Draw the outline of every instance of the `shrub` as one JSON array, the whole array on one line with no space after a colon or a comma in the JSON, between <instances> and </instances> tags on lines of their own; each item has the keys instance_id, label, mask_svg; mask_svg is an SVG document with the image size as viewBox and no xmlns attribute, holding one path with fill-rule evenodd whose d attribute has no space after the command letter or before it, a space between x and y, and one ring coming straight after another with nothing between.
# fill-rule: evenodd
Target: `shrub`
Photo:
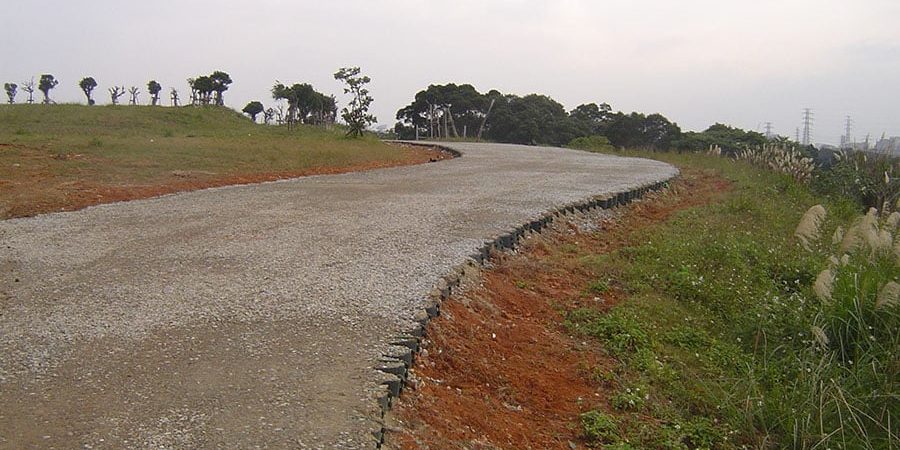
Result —
<instances>
[{"instance_id":1,"label":"shrub","mask_svg":"<svg viewBox=\"0 0 900 450\"><path fill-rule=\"evenodd\" d=\"M612 152L614 148L607 137L599 135L593 135L591 136L587 136L575 138L567 144L568 148L583 150L593 152Z\"/></svg>"}]
</instances>

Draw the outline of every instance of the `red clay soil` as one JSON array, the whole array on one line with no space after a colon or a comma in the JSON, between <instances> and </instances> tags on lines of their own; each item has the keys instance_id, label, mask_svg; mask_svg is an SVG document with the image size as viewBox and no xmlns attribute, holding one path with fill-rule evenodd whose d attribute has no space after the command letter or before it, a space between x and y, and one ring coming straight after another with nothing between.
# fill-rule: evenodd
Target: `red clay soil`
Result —
<instances>
[{"instance_id":1,"label":"red clay soil","mask_svg":"<svg viewBox=\"0 0 900 450\"><path fill-rule=\"evenodd\" d=\"M29 174L30 182L17 187L5 187L9 189L21 189L28 192L18 194L11 192L0 197L11 201L5 209L0 203L0 219L31 216L43 213L76 210L95 205L129 200L144 199L174 193L223 186L256 183L314 175L336 174L426 163L451 158L450 154L436 149L417 146L403 146L410 150L408 159L389 162L375 162L337 167L317 167L296 171L260 172L218 175L201 172L175 172L159 183L143 185L112 185L94 180L84 179L60 184L54 182L52 175L38 172ZM4 182L0 179L0 188L4 188Z\"/></svg>"},{"instance_id":2,"label":"red clay soil","mask_svg":"<svg viewBox=\"0 0 900 450\"><path fill-rule=\"evenodd\" d=\"M601 221L597 232L581 233L573 228L546 232L525 242L518 254L495 255L492 268L483 272L482 286L470 288L442 303L442 315L429 322L425 347L415 362L410 383L388 417L386 448L417 449L567 449L587 447L580 431L579 414L595 408L605 408L607 391L591 375L595 368L611 368L613 363L598 350L596 342L589 343L568 334L562 324L566 311L582 306L607 307L624 298L622 290L614 286L599 299L585 288L597 276L579 260L585 255L606 253L627 244L632 231L665 221L673 212L712 201L731 184L709 173L684 170L681 178L665 193L648 195L645 199L619 211L615 218Z\"/></svg>"}]
</instances>

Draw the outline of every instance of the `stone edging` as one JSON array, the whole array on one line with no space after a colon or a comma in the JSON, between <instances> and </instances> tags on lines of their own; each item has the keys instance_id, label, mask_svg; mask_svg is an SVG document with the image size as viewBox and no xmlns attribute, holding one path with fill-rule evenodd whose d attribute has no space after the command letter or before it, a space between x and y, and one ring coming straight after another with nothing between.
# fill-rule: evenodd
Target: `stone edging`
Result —
<instances>
[{"instance_id":1,"label":"stone edging","mask_svg":"<svg viewBox=\"0 0 900 450\"><path fill-rule=\"evenodd\" d=\"M381 384L382 389L376 396L380 415L377 419L380 428L372 433L375 440L375 449L381 449L384 442L385 431L384 418L391 408L394 399L399 397L426 332L427 325L430 319L439 315L441 303L448 298L460 285L461 280L467 270L479 271L490 257L491 253L515 249L523 238L533 233L539 233L556 220L577 212L585 212L596 209L609 209L626 205L634 200L639 199L646 193L667 188L671 179L678 176L677 174L669 179L645 184L630 190L618 193L596 196L589 199L568 204L554 209L524 224L502 233L486 241L477 252L470 255L465 262L454 267L449 273L438 280L427 296L426 307L414 316L415 324L413 328L391 340L391 350L383 355L375 369L383 373L387 379ZM404 141L390 141L411 145L425 146L447 152L456 157L462 156L461 152L442 145L419 143Z\"/></svg>"}]
</instances>

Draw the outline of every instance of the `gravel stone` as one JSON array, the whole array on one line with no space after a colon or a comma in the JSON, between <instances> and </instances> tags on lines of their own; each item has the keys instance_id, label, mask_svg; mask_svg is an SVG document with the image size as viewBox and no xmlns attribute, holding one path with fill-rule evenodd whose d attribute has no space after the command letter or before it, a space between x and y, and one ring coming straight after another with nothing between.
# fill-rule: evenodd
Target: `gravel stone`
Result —
<instances>
[{"instance_id":1,"label":"gravel stone","mask_svg":"<svg viewBox=\"0 0 900 450\"><path fill-rule=\"evenodd\" d=\"M371 448L384 374L373 369L385 353L397 352L396 337L413 329L440 278L481 249L485 242L560 206L669 179L678 173L674 167L660 162L553 148L492 144L444 143L464 156L432 164L210 189L0 222L0 405L0 447L230 447Z\"/></svg>"}]
</instances>

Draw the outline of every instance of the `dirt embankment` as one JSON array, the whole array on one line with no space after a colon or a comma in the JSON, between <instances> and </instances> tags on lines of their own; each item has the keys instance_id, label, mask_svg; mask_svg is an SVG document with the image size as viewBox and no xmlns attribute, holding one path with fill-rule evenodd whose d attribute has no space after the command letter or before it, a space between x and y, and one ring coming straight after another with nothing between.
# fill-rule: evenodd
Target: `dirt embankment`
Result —
<instances>
[{"instance_id":1,"label":"dirt embankment","mask_svg":"<svg viewBox=\"0 0 900 450\"><path fill-rule=\"evenodd\" d=\"M644 200L606 216L587 228L565 223L526 241L518 253L499 255L492 260L492 267L484 272L482 284L450 298L442 306L442 315L430 322L424 347L414 366L408 387L388 417L386 448L413 449L561 449L586 448L580 430L579 413L604 406L607 393L592 376L592 369L613 364L594 344L569 335L563 325L565 311L584 306L607 308L626 297L620 286L613 286L601 295L591 292L588 286L596 277L581 259L585 254L602 255L627 244L635 230L665 221L676 211L712 201L730 185L727 181L710 174L687 170L668 192L648 195Z\"/></svg>"}]
</instances>

